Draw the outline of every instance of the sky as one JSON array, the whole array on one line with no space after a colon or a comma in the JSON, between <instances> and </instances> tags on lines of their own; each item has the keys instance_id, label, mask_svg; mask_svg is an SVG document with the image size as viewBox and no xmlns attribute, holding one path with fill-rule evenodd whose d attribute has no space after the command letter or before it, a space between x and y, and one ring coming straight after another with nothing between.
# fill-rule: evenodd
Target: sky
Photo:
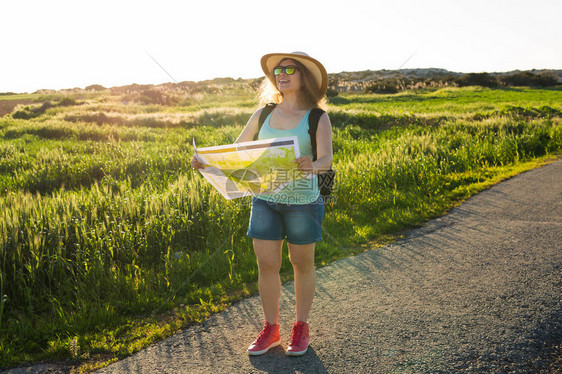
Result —
<instances>
[{"instance_id":1,"label":"sky","mask_svg":"<svg viewBox=\"0 0 562 374\"><path fill-rule=\"evenodd\" d=\"M99 84L108 87L132 84L157 84L174 81L197 81L219 77L256 78L263 76L259 61L265 53L303 51L322 62L329 73L351 71L408 68L442 68L457 72L497 72L534 69L562 69L562 1L558 0L318 0L282 1L246 0L231 1L215 0L179 1L77 0L5 0L0 2L0 92L33 92L39 89L64 89Z\"/></svg>"}]
</instances>

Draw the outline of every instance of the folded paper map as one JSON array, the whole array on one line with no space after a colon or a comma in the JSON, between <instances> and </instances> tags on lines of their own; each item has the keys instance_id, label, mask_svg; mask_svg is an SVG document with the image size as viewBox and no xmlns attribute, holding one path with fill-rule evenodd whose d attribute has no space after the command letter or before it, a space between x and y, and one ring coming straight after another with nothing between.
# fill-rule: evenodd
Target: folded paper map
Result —
<instances>
[{"instance_id":1,"label":"folded paper map","mask_svg":"<svg viewBox=\"0 0 562 374\"><path fill-rule=\"evenodd\" d=\"M231 199L264 193L273 193L280 190L291 181L311 177L307 174L299 171L294 160L300 156L297 137L288 137L238 143L227 145L202 148L197 148L194 140L195 157L207 167L198 171L227 199Z\"/></svg>"}]
</instances>

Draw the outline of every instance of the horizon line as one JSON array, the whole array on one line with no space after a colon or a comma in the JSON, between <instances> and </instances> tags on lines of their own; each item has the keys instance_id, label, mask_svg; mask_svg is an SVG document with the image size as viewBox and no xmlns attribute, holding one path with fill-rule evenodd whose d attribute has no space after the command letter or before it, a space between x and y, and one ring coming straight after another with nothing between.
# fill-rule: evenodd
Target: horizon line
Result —
<instances>
[{"instance_id":1,"label":"horizon line","mask_svg":"<svg viewBox=\"0 0 562 374\"><path fill-rule=\"evenodd\" d=\"M80 90L86 90L87 87L94 86L100 86L106 89L135 85L148 86L158 86L168 84L195 83L210 82L222 79L230 79L234 81L247 80L257 80L264 79L264 75L257 77L243 78L241 77L235 78L227 76L225 77L217 76L213 78L198 80L193 80L171 81L156 83L136 83L136 82L119 85L105 86L98 83L92 83L83 87L61 88L57 89L53 88L43 88L37 89L33 92L22 92L6 91L0 92L0 96L6 96L12 94L31 94L38 93L41 91L57 91ZM557 72L562 79L562 68L547 68L517 69L506 71L487 71L469 72L453 71L445 68L431 67L426 67L424 68L409 68L387 69L385 68L373 70L369 69L364 70L342 71L335 73L328 73L328 76L333 75L372 72L379 72L384 71L386 72L416 70L439 70L454 74L471 74L475 73L479 74L483 73L494 74L507 74L517 72L551 71Z\"/></svg>"}]
</instances>

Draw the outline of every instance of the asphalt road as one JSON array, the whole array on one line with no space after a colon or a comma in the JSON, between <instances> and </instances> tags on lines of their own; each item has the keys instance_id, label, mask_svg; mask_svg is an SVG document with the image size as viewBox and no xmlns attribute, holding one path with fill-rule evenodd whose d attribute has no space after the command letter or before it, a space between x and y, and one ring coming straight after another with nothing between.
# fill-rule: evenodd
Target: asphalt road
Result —
<instances>
[{"instance_id":1,"label":"asphalt road","mask_svg":"<svg viewBox=\"0 0 562 374\"><path fill-rule=\"evenodd\" d=\"M245 349L262 327L259 297L251 297L208 319L205 323L191 327L128 358L108 366L96 373L415 373L507 373L548 372L553 370L548 358L554 348L562 343L562 159L549 165L519 175L473 197L444 216L408 233L403 240L334 263L318 270L317 291L310 318L311 345L308 353L301 357L286 357L283 350L287 345L294 314L293 283L284 284L281 299L281 329L283 344L262 356L249 357Z\"/></svg>"}]
</instances>

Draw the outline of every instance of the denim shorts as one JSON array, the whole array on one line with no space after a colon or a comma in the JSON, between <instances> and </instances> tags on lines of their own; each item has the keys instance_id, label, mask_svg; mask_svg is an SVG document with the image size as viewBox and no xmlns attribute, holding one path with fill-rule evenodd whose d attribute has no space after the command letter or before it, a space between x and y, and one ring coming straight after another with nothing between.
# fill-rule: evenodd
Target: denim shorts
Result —
<instances>
[{"instance_id":1,"label":"denim shorts","mask_svg":"<svg viewBox=\"0 0 562 374\"><path fill-rule=\"evenodd\" d=\"M252 207L249 227L247 235L255 239L272 240L282 240L286 238L289 243L296 244L309 244L317 242L322 239L322 231L321 226L324 214L324 203L321 197L314 203L298 205L300 204L285 204L268 202L254 197L252 200Z\"/></svg>"}]
</instances>

